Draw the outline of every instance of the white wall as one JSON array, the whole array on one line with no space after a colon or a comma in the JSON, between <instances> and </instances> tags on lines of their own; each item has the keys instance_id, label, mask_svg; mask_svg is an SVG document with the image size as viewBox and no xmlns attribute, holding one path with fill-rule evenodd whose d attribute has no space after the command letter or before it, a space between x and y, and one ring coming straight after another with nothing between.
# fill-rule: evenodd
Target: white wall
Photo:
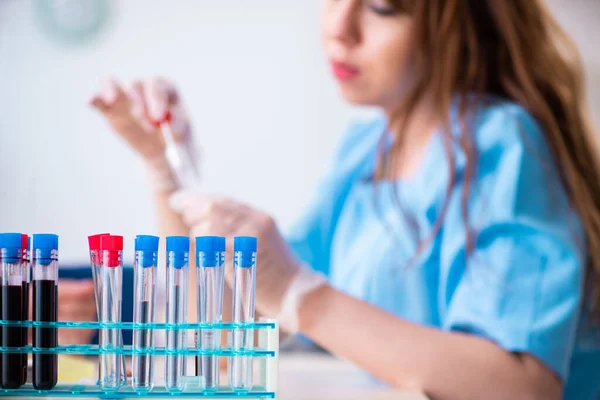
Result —
<instances>
[{"instance_id":1,"label":"white wall","mask_svg":"<svg viewBox=\"0 0 600 400\"><path fill-rule=\"evenodd\" d=\"M225 193L270 211L285 225L291 221L304 202L346 122L349 111L340 101L321 59L318 37L318 5L316 1L278 0L236 1L232 2L185 0L153 0L112 1L111 24L96 41L85 46L68 46L52 41L40 30L34 15L33 2L24 0L1 0L0 5L0 109L3 115L0 119L0 183L0 231L14 230L28 232L49 231L61 234L61 260L81 261L86 259L86 236L92 232L109 231L122 234L131 239L135 234L156 232L156 223L143 172L134 155L108 128L98 115L86 105L86 100L108 75L124 80L141 76L161 75L174 78L184 95L204 157L204 186L209 192Z\"/></svg>"},{"instance_id":2,"label":"white wall","mask_svg":"<svg viewBox=\"0 0 600 400\"><path fill-rule=\"evenodd\" d=\"M0 0L0 231L53 232L61 234L61 259L65 262L85 262L87 250L86 235L106 230L127 236L126 249L132 249L132 238L139 233L156 233L156 224L142 169L131 151L109 130L102 119L86 105L86 100L109 74L121 80L156 75L172 77L183 92L203 153L205 190L230 195L272 212L284 227L290 223L303 205L348 119L357 112L342 104L322 60L318 36L318 0L255 0L251 1L165 0L110 0L111 22L96 40L81 46L67 45L53 41L39 28L32 0ZM551 1L583 47L590 71L595 70L594 97L599 104L599 61L592 38L598 36L598 3L594 0L555 0Z\"/></svg>"}]
</instances>

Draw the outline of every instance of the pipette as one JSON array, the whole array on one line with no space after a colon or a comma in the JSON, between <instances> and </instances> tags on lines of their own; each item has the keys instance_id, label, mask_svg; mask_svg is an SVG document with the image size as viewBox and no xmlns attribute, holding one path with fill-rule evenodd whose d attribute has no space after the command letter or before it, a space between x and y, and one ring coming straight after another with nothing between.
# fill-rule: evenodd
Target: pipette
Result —
<instances>
[{"instance_id":1,"label":"pipette","mask_svg":"<svg viewBox=\"0 0 600 400\"><path fill-rule=\"evenodd\" d=\"M161 130L165 145L165 155L170 168L178 182L180 188L185 189L197 189L199 184L199 173L197 167L193 161L189 149L182 143L175 140L171 124L172 118L171 112L167 111L162 119L158 121L153 121L153 125Z\"/></svg>"}]
</instances>

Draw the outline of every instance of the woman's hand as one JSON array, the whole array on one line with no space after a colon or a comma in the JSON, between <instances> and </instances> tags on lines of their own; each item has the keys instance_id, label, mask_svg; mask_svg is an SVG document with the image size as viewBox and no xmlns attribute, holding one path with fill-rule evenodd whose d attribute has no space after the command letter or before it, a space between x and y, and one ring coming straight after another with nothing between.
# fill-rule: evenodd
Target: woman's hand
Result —
<instances>
[{"instance_id":1,"label":"woman's hand","mask_svg":"<svg viewBox=\"0 0 600 400\"><path fill-rule=\"evenodd\" d=\"M94 294L93 283L87 280L60 280L58 286L58 321L96 321L97 317ZM94 329L59 329L59 344L88 344L94 333Z\"/></svg>"},{"instance_id":2,"label":"woman's hand","mask_svg":"<svg viewBox=\"0 0 600 400\"><path fill-rule=\"evenodd\" d=\"M111 80L106 83L103 89L91 97L90 104L102 113L117 134L125 140L133 150L137 152L148 166L152 182L157 188L166 190L175 189L177 185L165 157L165 144L160 129L158 125L170 117L170 125L173 132L174 140L186 148L193 160L196 155L192 139L190 123L177 91L171 83L161 78L154 78L131 82L123 87L115 81Z\"/></svg>"},{"instance_id":3,"label":"woman's hand","mask_svg":"<svg viewBox=\"0 0 600 400\"><path fill-rule=\"evenodd\" d=\"M258 243L255 304L258 311L265 316L274 317L279 314L282 300L296 273L302 268L281 235L273 218L263 212L257 210L233 200L226 198L197 194L179 193L171 198L172 207L181 212L184 222L189 226L192 236L207 236L214 235L227 237L227 251L229 255L233 254L233 236L252 236L257 237ZM231 268L226 268L226 279L231 288L233 280L233 272Z\"/></svg>"}]
</instances>

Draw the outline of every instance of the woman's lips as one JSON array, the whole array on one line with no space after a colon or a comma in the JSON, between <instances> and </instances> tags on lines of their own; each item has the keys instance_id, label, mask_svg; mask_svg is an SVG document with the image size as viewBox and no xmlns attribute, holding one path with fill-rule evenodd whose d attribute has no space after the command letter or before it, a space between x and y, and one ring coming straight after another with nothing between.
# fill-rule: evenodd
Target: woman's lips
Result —
<instances>
[{"instance_id":1,"label":"woman's lips","mask_svg":"<svg viewBox=\"0 0 600 400\"><path fill-rule=\"evenodd\" d=\"M351 65L342 62L332 61L331 64L332 71L334 75L338 80L345 81L350 80L358 76L361 72L357 68Z\"/></svg>"}]
</instances>

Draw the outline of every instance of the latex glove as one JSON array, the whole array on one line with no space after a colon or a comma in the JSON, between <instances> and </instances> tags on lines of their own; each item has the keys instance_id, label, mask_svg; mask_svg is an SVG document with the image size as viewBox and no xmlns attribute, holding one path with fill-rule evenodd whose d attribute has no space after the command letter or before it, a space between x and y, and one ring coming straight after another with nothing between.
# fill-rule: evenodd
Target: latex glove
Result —
<instances>
[{"instance_id":1,"label":"latex glove","mask_svg":"<svg viewBox=\"0 0 600 400\"><path fill-rule=\"evenodd\" d=\"M58 287L58 321L95 321L97 317L94 294L93 283L87 280L59 280ZM88 344L94 333L93 329L59 329L58 339L60 344Z\"/></svg>"},{"instance_id":2,"label":"latex glove","mask_svg":"<svg viewBox=\"0 0 600 400\"><path fill-rule=\"evenodd\" d=\"M298 330L298 307L303 296L312 290L326 283L325 278L302 265L294 255L282 236L273 218L265 213L228 198L185 192L179 192L171 197L170 205L182 215L184 222L189 226L192 237L214 235L227 237L227 250L229 259L233 259L233 236L255 236L258 240L255 307L264 316L276 318L283 329L292 333ZM226 268L226 282L233 287L233 268Z\"/></svg>"},{"instance_id":3,"label":"latex glove","mask_svg":"<svg viewBox=\"0 0 600 400\"><path fill-rule=\"evenodd\" d=\"M161 78L134 81L123 87L116 81L110 80L105 83L104 87L89 100L90 104L102 113L117 134L121 137L139 154L146 164L149 180L156 190L163 191L175 190L179 186L175 176L171 170L165 156L165 145L161 131L156 125L169 114L171 118L170 124L176 142L184 148L195 166L198 164L198 155L192 139L192 135L190 123L177 91L171 83Z\"/></svg>"}]
</instances>

